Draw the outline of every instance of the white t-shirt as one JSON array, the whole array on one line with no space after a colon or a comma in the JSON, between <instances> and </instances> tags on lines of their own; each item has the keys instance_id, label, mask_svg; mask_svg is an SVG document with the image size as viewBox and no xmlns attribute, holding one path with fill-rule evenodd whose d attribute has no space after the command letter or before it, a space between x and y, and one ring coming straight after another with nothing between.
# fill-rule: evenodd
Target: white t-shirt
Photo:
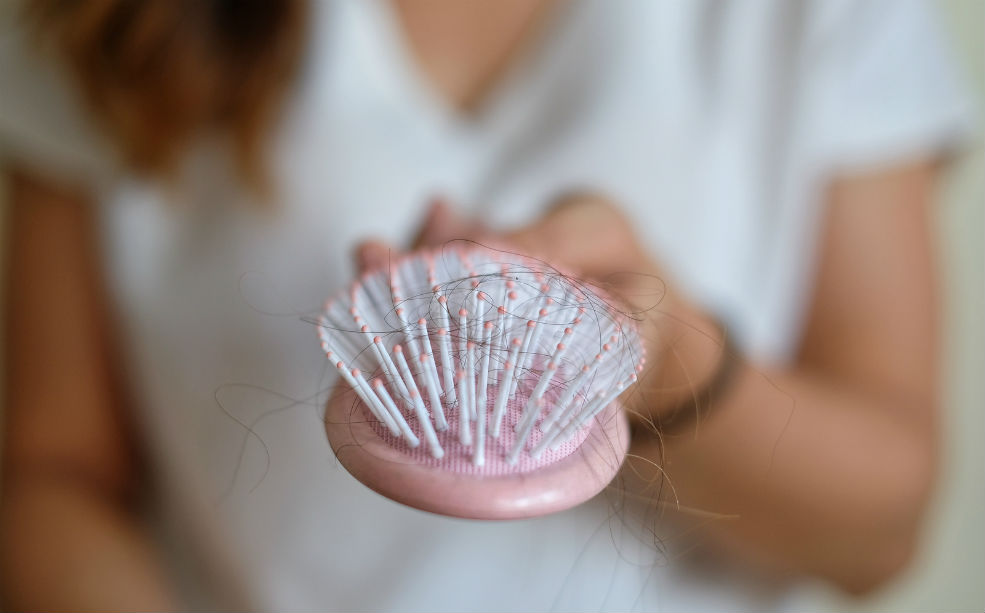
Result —
<instances>
[{"instance_id":1,"label":"white t-shirt","mask_svg":"<svg viewBox=\"0 0 985 613\"><path fill-rule=\"evenodd\" d=\"M532 221L551 199L576 187L602 190L623 205L643 240L681 289L728 322L742 349L765 364L788 362L797 348L812 277L822 189L831 174L931 156L963 133L967 115L931 14L920 2L656 2L561 2L546 32L498 85L477 116L465 117L446 105L417 72L388 6L376 1L316 1L307 60L271 150L282 193L274 212L251 208L231 182L219 155L204 146L192 154L179 191L163 191L122 173L53 62L34 53L11 15L4 15L0 43L0 153L18 163L90 183L100 196L108 281L119 315L131 379L160 481L168 529L164 539L187 569L191 552L258 607L294 610L634 610L749 609L782 606L781 591L733 567L688 567L621 513L619 494L609 493L570 511L539 519L494 523L448 519L405 508L370 492L338 466L326 441L319 415L333 378L309 323L301 319L350 278L350 250L359 238L376 235L401 245L412 233L428 196L444 193L496 227Z\"/></svg>"}]
</instances>

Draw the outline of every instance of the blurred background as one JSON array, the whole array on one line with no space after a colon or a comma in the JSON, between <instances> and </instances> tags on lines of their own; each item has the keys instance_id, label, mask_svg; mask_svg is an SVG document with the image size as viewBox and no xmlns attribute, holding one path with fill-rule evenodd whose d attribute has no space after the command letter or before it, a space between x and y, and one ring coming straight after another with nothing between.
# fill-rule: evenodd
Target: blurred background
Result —
<instances>
[{"instance_id":1,"label":"blurred background","mask_svg":"<svg viewBox=\"0 0 985 613\"><path fill-rule=\"evenodd\" d=\"M947 27L974 99L979 133L973 145L954 162L939 195L940 205L938 209L940 244L946 284L946 354L945 379L946 435L944 472L927 528L927 535L916 564L892 585L869 598L858 601L819 589L816 595L817 607L823 610L843 610L982 611L985 607L985 446L981 443L985 430L985 317L985 205L985 159L981 129L985 124L985 41L985 3L980 0L942 0L936 4ZM6 211L5 205L0 220L0 231Z\"/></svg>"}]
</instances>

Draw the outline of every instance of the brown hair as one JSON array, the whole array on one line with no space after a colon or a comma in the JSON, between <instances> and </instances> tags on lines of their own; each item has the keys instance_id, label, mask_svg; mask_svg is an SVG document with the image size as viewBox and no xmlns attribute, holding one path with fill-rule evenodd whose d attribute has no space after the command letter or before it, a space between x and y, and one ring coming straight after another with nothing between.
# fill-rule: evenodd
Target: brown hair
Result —
<instances>
[{"instance_id":1,"label":"brown hair","mask_svg":"<svg viewBox=\"0 0 985 613\"><path fill-rule=\"evenodd\" d=\"M303 32L307 6L305 0L30 0L27 13L45 43L51 43L77 81L86 104L133 169L147 174L166 175L174 170L179 158L196 135L213 129L229 137L238 172L251 187L263 189L267 182L261 147L298 65L304 44Z\"/></svg>"}]
</instances>

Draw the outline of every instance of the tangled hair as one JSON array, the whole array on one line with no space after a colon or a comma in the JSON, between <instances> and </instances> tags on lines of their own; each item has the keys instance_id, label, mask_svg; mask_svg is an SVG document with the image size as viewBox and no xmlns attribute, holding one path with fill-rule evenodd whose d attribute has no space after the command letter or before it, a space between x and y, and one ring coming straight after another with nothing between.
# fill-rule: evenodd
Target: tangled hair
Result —
<instances>
[{"instance_id":1,"label":"tangled hair","mask_svg":"<svg viewBox=\"0 0 985 613\"><path fill-rule=\"evenodd\" d=\"M174 171L182 153L201 132L216 132L229 140L237 171L246 184L263 192L267 183L261 143L268 131L297 68L304 45L307 4L304 0L28 0L26 15L42 43L52 47L57 57L67 65L83 96L83 100L131 168L140 173L165 177Z\"/></svg>"}]
</instances>

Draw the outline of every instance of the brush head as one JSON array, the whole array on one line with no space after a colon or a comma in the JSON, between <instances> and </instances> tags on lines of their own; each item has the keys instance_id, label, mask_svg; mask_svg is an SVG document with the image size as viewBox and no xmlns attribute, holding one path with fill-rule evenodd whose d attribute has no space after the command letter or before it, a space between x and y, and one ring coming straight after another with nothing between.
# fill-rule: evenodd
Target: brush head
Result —
<instances>
[{"instance_id":1,"label":"brush head","mask_svg":"<svg viewBox=\"0 0 985 613\"><path fill-rule=\"evenodd\" d=\"M318 325L323 348L348 385L339 387L328 405L325 419L327 435L342 464L360 481L385 496L417 508L453 516L489 519L528 517L563 510L594 496L614 478L629 446L627 420L616 398L635 382L643 361L643 348L634 324L592 290L537 260L477 247L416 253L391 263L391 269L368 274L327 304Z\"/></svg>"}]
</instances>

